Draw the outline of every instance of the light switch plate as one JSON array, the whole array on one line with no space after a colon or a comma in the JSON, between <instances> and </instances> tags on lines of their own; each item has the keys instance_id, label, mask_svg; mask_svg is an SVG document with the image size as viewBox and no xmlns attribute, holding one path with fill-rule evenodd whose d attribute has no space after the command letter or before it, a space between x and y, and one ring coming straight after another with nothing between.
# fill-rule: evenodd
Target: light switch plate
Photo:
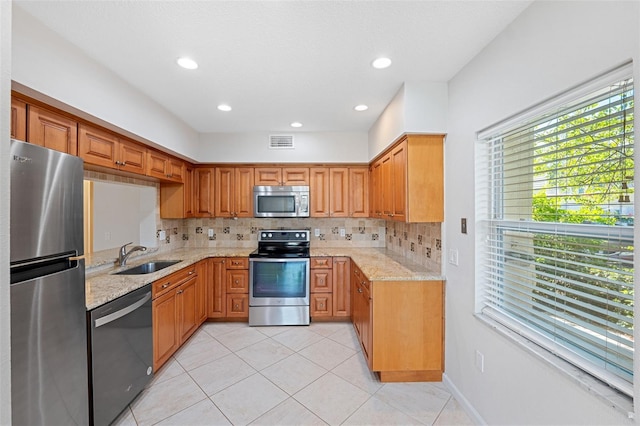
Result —
<instances>
[{"instance_id":1,"label":"light switch plate","mask_svg":"<svg viewBox=\"0 0 640 426\"><path fill-rule=\"evenodd\" d=\"M461 233L466 234L467 234L467 219L465 218L461 218Z\"/></svg>"},{"instance_id":2,"label":"light switch plate","mask_svg":"<svg viewBox=\"0 0 640 426\"><path fill-rule=\"evenodd\" d=\"M314 236L319 237L320 233L320 229L316 228L314 230Z\"/></svg>"},{"instance_id":3,"label":"light switch plate","mask_svg":"<svg viewBox=\"0 0 640 426\"><path fill-rule=\"evenodd\" d=\"M339 232L341 237L344 237L346 234L345 228L340 228Z\"/></svg>"},{"instance_id":4,"label":"light switch plate","mask_svg":"<svg viewBox=\"0 0 640 426\"><path fill-rule=\"evenodd\" d=\"M214 230L211 228L209 228L208 231L208 237L213 237L214 234Z\"/></svg>"},{"instance_id":5,"label":"light switch plate","mask_svg":"<svg viewBox=\"0 0 640 426\"><path fill-rule=\"evenodd\" d=\"M158 235L158 239L161 240L165 240L166 238L166 231L162 230L160 231L159 231Z\"/></svg>"}]
</instances>

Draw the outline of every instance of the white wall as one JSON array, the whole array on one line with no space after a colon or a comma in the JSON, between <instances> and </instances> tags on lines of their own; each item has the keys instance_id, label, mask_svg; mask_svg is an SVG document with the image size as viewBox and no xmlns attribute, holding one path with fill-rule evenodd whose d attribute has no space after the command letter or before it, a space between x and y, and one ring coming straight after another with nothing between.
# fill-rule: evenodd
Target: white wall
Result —
<instances>
[{"instance_id":1,"label":"white wall","mask_svg":"<svg viewBox=\"0 0 640 426\"><path fill-rule=\"evenodd\" d=\"M447 83L423 81L424 82L405 82L370 129L368 139L369 160L374 158L404 133L422 133L445 134L447 130L448 90Z\"/></svg>"},{"instance_id":2,"label":"white wall","mask_svg":"<svg viewBox=\"0 0 640 426\"><path fill-rule=\"evenodd\" d=\"M625 424L629 422L624 414L612 408L572 381L474 318L474 296L476 288L474 269L474 148L476 132L592 77L629 59L640 60L639 44L640 2L557 2L534 3L454 78L449 83L449 118L447 142L445 147L446 171L444 250L454 248L459 250L459 266L446 265L447 286L446 303L446 376L488 424ZM481 374L475 366L475 349L485 355L485 372ZM469 218L469 235L460 234L459 222L462 217ZM636 88L640 84L636 61ZM636 362L635 373L639 378L640 366Z\"/></svg>"},{"instance_id":3,"label":"white wall","mask_svg":"<svg viewBox=\"0 0 640 426\"><path fill-rule=\"evenodd\" d=\"M155 187L133 185L111 182L94 181L94 192L93 197L94 201L93 218L94 234L93 251L99 251L119 247L131 241L134 245L143 245L154 248L157 244L155 236L156 228L155 222L157 191Z\"/></svg>"},{"instance_id":4,"label":"white wall","mask_svg":"<svg viewBox=\"0 0 640 426\"><path fill-rule=\"evenodd\" d=\"M368 163L367 150L367 136L366 132L316 133L274 132L273 135L294 135L295 150L283 149L268 149L270 133L209 133L200 135L201 147L197 158L199 162L281 163L304 162L361 163Z\"/></svg>"},{"instance_id":5,"label":"white wall","mask_svg":"<svg viewBox=\"0 0 640 426\"><path fill-rule=\"evenodd\" d=\"M13 10L13 63L11 77L20 87L25 86L92 116L111 124L124 131L140 140L154 143L189 158L197 158L197 150L198 134L163 107L148 98L108 70L86 56L79 49L67 42L16 6ZM38 94L26 93L39 98Z\"/></svg>"},{"instance_id":6,"label":"white wall","mask_svg":"<svg viewBox=\"0 0 640 426\"><path fill-rule=\"evenodd\" d=\"M11 423L11 398L10 359L10 328L9 255L9 191L9 168L5 166L9 164L10 114L11 42L11 19L12 3L7 1L0 1L0 164L4 165L0 169L0 425L7 425Z\"/></svg>"}]
</instances>

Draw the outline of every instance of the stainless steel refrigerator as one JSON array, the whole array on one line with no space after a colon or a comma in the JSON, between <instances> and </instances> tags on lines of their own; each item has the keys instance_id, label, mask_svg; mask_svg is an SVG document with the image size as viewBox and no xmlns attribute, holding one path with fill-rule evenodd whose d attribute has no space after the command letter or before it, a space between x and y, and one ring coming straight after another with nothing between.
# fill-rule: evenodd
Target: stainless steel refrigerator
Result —
<instances>
[{"instance_id":1,"label":"stainless steel refrigerator","mask_svg":"<svg viewBox=\"0 0 640 426\"><path fill-rule=\"evenodd\" d=\"M11 140L10 157L10 256L12 423L16 425L85 425L89 423L89 389L87 361L87 338L84 261L74 258L83 254L83 162L79 158L23 142Z\"/></svg>"}]
</instances>

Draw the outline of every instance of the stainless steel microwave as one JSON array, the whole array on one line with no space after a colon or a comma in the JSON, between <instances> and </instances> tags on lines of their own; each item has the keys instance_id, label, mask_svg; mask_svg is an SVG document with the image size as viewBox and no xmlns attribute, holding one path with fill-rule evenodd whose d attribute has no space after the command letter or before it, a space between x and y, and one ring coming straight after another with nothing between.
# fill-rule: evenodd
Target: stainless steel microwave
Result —
<instances>
[{"instance_id":1,"label":"stainless steel microwave","mask_svg":"<svg viewBox=\"0 0 640 426\"><path fill-rule=\"evenodd\" d=\"M254 186L254 217L279 217L283 218L292 217L309 217L309 186Z\"/></svg>"}]
</instances>

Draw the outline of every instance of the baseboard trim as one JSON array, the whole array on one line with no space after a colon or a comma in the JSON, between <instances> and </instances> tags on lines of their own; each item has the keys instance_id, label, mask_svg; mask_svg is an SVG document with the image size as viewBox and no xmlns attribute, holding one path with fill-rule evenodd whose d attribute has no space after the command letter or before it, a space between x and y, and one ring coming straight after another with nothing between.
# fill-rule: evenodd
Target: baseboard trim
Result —
<instances>
[{"instance_id":1,"label":"baseboard trim","mask_svg":"<svg viewBox=\"0 0 640 426\"><path fill-rule=\"evenodd\" d=\"M449 378L445 372L442 377L442 381L462 407L473 423L477 425L486 426L487 424L478 412L464 396L455 385Z\"/></svg>"}]
</instances>

